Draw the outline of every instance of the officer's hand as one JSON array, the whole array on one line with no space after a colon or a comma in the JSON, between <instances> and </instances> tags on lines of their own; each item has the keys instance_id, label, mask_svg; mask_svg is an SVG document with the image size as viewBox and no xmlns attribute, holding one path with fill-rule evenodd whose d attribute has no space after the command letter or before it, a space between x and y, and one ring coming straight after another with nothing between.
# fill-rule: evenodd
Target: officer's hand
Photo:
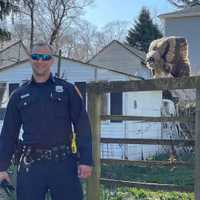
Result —
<instances>
[{"instance_id":1,"label":"officer's hand","mask_svg":"<svg viewBox=\"0 0 200 200\"><path fill-rule=\"evenodd\" d=\"M1 171L0 174L0 182L4 180L7 180L10 184L11 182L11 180L7 172L5 171Z\"/></svg>"},{"instance_id":2,"label":"officer's hand","mask_svg":"<svg viewBox=\"0 0 200 200\"><path fill-rule=\"evenodd\" d=\"M87 177L91 176L92 172L92 167L87 165L79 165L78 168L78 177L82 179L89 178Z\"/></svg>"}]
</instances>

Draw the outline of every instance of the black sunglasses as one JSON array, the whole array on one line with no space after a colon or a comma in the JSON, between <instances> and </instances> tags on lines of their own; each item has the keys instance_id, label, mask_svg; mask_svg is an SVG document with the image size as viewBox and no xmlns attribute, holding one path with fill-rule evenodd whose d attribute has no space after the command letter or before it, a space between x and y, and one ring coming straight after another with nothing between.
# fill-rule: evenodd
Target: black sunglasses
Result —
<instances>
[{"instance_id":1,"label":"black sunglasses","mask_svg":"<svg viewBox=\"0 0 200 200\"><path fill-rule=\"evenodd\" d=\"M52 56L48 54L32 54L31 56L32 60L37 60L37 61L41 59L43 61L48 61L53 58L52 57Z\"/></svg>"}]
</instances>

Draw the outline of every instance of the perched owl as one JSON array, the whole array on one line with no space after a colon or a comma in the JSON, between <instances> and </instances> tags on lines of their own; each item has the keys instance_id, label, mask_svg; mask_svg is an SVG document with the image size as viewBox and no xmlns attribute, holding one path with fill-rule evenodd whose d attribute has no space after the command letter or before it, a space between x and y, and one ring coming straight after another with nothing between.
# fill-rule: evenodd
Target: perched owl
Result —
<instances>
[{"instance_id":1,"label":"perched owl","mask_svg":"<svg viewBox=\"0 0 200 200\"><path fill-rule=\"evenodd\" d=\"M178 37L172 36L170 37L165 37L152 41L149 47L149 49L146 58L146 62L147 66L152 72L155 78L170 76L177 77L190 76L190 64L188 56L188 47L186 39L182 37Z\"/></svg>"}]
</instances>

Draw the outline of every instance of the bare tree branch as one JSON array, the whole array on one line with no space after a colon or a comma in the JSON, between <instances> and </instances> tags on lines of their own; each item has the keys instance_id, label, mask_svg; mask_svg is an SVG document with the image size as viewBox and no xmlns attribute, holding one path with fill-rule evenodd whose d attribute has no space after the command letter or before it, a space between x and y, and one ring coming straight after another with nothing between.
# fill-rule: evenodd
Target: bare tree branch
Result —
<instances>
[{"instance_id":1,"label":"bare tree branch","mask_svg":"<svg viewBox=\"0 0 200 200\"><path fill-rule=\"evenodd\" d=\"M178 8L184 8L190 6L197 5L195 4L200 4L200 1L198 0L168 0L168 2L169 2Z\"/></svg>"}]
</instances>

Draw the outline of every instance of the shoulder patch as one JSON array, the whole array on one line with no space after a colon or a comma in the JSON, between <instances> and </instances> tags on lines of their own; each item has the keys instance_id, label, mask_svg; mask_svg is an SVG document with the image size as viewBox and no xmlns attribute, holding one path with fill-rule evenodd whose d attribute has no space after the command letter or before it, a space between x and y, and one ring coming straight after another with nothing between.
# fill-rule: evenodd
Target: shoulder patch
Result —
<instances>
[{"instance_id":1,"label":"shoulder patch","mask_svg":"<svg viewBox=\"0 0 200 200\"><path fill-rule=\"evenodd\" d=\"M53 76L54 80L60 81L60 82L64 83L68 82L66 80L59 77L54 76L54 78Z\"/></svg>"},{"instance_id":2,"label":"shoulder patch","mask_svg":"<svg viewBox=\"0 0 200 200\"><path fill-rule=\"evenodd\" d=\"M25 81L21 81L19 85L21 88L21 86L25 86L29 84L30 84L31 80L23 80Z\"/></svg>"}]
</instances>

